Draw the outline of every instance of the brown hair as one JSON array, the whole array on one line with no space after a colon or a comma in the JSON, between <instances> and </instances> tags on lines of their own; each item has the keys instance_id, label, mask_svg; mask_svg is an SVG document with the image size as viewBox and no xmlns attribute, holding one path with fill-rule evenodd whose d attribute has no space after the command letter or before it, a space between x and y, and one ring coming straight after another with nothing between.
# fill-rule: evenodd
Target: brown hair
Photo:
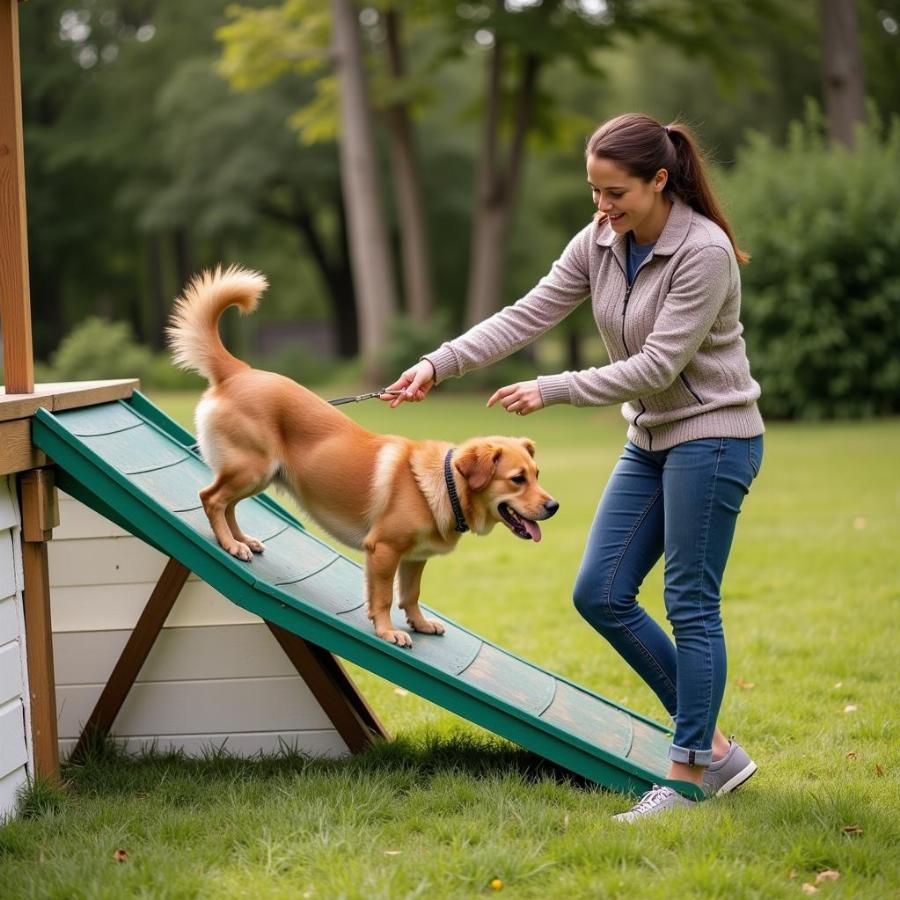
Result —
<instances>
[{"instance_id":1,"label":"brown hair","mask_svg":"<svg viewBox=\"0 0 900 900\"><path fill-rule=\"evenodd\" d=\"M716 199L706 171L703 154L696 139L687 125L677 122L664 126L652 117L639 114L624 114L610 120L598 127L588 141L585 155L609 159L621 164L630 175L649 182L660 168L668 171L668 179L664 190L677 196L695 210L715 222L729 238L738 262L746 263L750 256L738 247L731 227Z\"/></svg>"}]
</instances>

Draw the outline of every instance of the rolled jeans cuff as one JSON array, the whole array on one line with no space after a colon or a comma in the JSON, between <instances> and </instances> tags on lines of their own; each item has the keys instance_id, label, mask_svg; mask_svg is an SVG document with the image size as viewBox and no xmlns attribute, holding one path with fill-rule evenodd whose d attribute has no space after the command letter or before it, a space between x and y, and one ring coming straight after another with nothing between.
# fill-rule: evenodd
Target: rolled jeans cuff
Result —
<instances>
[{"instance_id":1,"label":"rolled jeans cuff","mask_svg":"<svg viewBox=\"0 0 900 900\"><path fill-rule=\"evenodd\" d=\"M669 747L668 756L671 761L692 766L697 766L708 767L712 761L712 749L704 750L695 750L683 748L673 744Z\"/></svg>"}]
</instances>

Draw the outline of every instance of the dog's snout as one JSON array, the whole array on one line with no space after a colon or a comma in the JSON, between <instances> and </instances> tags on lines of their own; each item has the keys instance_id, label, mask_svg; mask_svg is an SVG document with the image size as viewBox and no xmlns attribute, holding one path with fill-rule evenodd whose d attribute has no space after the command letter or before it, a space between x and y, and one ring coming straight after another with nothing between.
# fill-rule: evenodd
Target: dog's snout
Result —
<instances>
[{"instance_id":1,"label":"dog's snout","mask_svg":"<svg viewBox=\"0 0 900 900\"><path fill-rule=\"evenodd\" d=\"M553 499L548 499L544 504L544 508L546 513L546 517L549 518L553 516L558 511L560 503Z\"/></svg>"}]
</instances>

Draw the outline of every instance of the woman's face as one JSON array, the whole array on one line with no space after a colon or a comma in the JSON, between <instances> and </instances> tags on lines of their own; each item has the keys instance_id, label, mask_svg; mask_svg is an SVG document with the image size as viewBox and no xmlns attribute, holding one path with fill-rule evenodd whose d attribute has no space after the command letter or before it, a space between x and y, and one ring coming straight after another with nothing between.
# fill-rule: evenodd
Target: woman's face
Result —
<instances>
[{"instance_id":1,"label":"woman's face","mask_svg":"<svg viewBox=\"0 0 900 900\"><path fill-rule=\"evenodd\" d=\"M668 205L663 202L662 191L667 181L667 171L661 168L648 183L629 174L615 162L606 158L590 156L587 161L587 174L594 204L599 211L606 214L611 227L618 235L634 230L636 239L640 242L645 233L654 231L661 213L668 214ZM658 234L649 236L654 241Z\"/></svg>"}]
</instances>

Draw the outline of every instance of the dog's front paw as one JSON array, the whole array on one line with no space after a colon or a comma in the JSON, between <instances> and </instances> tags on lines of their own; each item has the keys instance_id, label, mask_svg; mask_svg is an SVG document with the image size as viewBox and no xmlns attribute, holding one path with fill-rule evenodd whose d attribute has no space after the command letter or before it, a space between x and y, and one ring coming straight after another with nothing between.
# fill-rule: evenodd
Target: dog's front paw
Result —
<instances>
[{"instance_id":1,"label":"dog's front paw","mask_svg":"<svg viewBox=\"0 0 900 900\"><path fill-rule=\"evenodd\" d=\"M253 555L250 548L245 543L235 542L235 544L225 548L231 555L245 562L251 561Z\"/></svg>"},{"instance_id":2,"label":"dog's front paw","mask_svg":"<svg viewBox=\"0 0 900 900\"><path fill-rule=\"evenodd\" d=\"M398 630L387 629L376 632L377 636L400 647L408 648L412 647L412 640L410 636L407 632Z\"/></svg>"},{"instance_id":3,"label":"dog's front paw","mask_svg":"<svg viewBox=\"0 0 900 900\"><path fill-rule=\"evenodd\" d=\"M265 549L265 545L257 539L250 537L245 537L245 543L253 553L262 554Z\"/></svg>"},{"instance_id":4,"label":"dog's front paw","mask_svg":"<svg viewBox=\"0 0 900 900\"><path fill-rule=\"evenodd\" d=\"M439 621L432 619L428 619L424 617L420 617L415 620L408 620L411 627L417 632L425 634L443 635L445 632L445 626Z\"/></svg>"}]
</instances>

